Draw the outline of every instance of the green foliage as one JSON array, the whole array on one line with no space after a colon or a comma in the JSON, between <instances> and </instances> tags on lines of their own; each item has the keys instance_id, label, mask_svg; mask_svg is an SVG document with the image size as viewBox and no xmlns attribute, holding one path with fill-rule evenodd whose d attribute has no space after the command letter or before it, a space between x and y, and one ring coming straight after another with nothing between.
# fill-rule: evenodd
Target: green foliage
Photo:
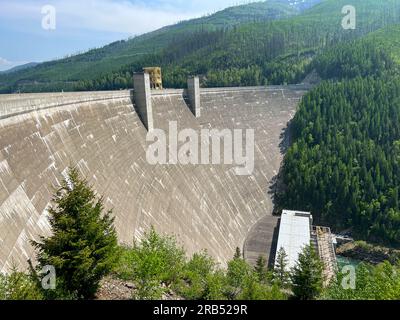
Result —
<instances>
[{"instance_id":1,"label":"green foliage","mask_svg":"<svg viewBox=\"0 0 400 320\"><path fill-rule=\"evenodd\" d=\"M148 234L147 232L141 242L132 248L125 248L118 266L115 271L120 278L134 282L135 286L133 297L137 299L161 299L166 292L174 292L182 298L192 300L211 300L258 299L262 300L269 299L285 299L286 295L282 293L278 286L271 286L267 280L267 276L260 281L260 275L246 262L241 257L240 250L236 250L235 256L239 256L229 261L227 270L221 269L212 257L205 252L195 253L187 262L183 249L178 246L174 237L158 235L153 227ZM267 271L263 268L263 273Z\"/></svg>"},{"instance_id":2,"label":"green foliage","mask_svg":"<svg viewBox=\"0 0 400 320\"><path fill-rule=\"evenodd\" d=\"M375 42L370 40L368 38L361 41L354 41L331 48L320 55L318 55L312 64L312 68L315 68L320 76L324 79L330 79L335 78L340 79L345 78L352 79L350 78L373 76L381 76L386 73L391 73L395 71L396 65L391 56L388 50L378 47Z\"/></svg>"},{"instance_id":3,"label":"green foliage","mask_svg":"<svg viewBox=\"0 0 400 320\"><path fill-rule=\"evenodd\" d=\"M266 260L264 256L260 255L257 260L254 270L258 277L258 280L261 282L266 282L268 277L267 264Z\"/></svg>"},{"instance_id":4,"label":"green foliage","mask_svg":"<svg viewBox=\"0 0 400 320\"><path fill-rule=\"evenodd\" d=\"M160 299L165 292L166 287L178 285L184 271L185 261L185 251L177 246L175 238L171 237L164 237L157 234L153 226L150 231L146 233L140 243L136 243L132 249L126 249L121 260L121 264L116 271L122 278L134 281L137 286L137 291L134 297L141 300L152 299Z\"/></svg>"},{"instance_id":5,"label":"green foliage","mask_svg":"<svg viewBox=\"0 0 400 320\"><path fill-rule=\"evenodd\" d=\"M49 210L49 220L52 230L52 236L46 238L41 236L41 242L32 242L37 250L38 270L47 265L55 266L58 290L64 293L66 297L73 295L80 299L90 299L94 297L99 285L100 280L111 271L116 262L117 254L117 240L116 233L113 227L113 218L111 218L111 211L104 212L102 199L97 199L95 193L85 180L81 179L77 170L73 168L69 170L67 179L63 180L53 199L54 204Z\"/></svg>"},{"instance_id":6,"label":"green foliage","mask_svg":"<svg viewBox=\"0 0 400 320\"><path fill-rule=\"evenodd\" d=\"M274 285L272 286L268 285L264 282L260 282L257 273L252 273L244 279L243 287L242 290L238 296L238 300L285 300L287 299L286 295L282 292L278 286Z\"/></svg>"},{"instance_id":7,"label":"green foliage","mask_svg":"<svg viewBox=\"0 0 400 320\"><path fill-rule=\"evenodd\" d=\"M349 283L348 277L351 275L347 272L339 273L338 278L324 293L321 297L321 299L335 300L400 300L400 265L391 265L388 261L375 266L360 264L357 268L355 274L355 287L353 288L344 285Z\"/></svg>"},{"instance_id":8,"label":"green foliage","mask_svg":"<svg viewBox=\"0 0 400 320\"><path fill-rule=\"evenodd\" d=\"M216 270L214 273L210 274L206 277L206 282L204 298L207 300L225 300L227 299L226 290L227 282L225 272L222 270Z\"/></svg>"},{"instance_id":9,"label":"green foliage","mask_svg":"<svg viewBox=\"0 0 400 320\"><path fill-rule=\"evenodd\" d=\"M292 144L284 159L282 174L285 190L276 197L280 208L286 207L313 212L317 222L329 225L337 229L352 227L356 236L372 241L386 243L392 246L400 246L400 209L399 205L400 165L397 145L400 140L400 77L383 77L378 79L370 78L363 79L359 78L338 83L324 82L305 96L292 123Z\"/></svg>"},{"instance_id":10,"label":"green foliage","mask_svg":"<svg viewBox=\"0 0 400 320\"><path fill-rule=\"evenodd\" d=\"M209 298L214 295L214 292L222 291L209 286L218 286L218 282L218 277L214 273L216 270L216 263L205 251L200 253L195 253L185 266L183 272L182 282L179 287L178 291L185 299L194 300L201 300ZM214 282L213 277L217 282L213 285L210 281Z\"/></svg>"},{"instance_id":11,"label":"green foliage","mask_svg":"<svg viewBox=\"0 0 400 320\"><path fill-rule=\"evenodd\" d=\"M41 300L44 298L42 292L37 283L30 275L20 272L13 268L9 274L5 275L0 273L0 300Z\"/></svg>"},{"instance_id":12,"label":"green foliage","mask_svg":"<svg viewBox=\"0 0 400 320\"><path fill-rule=\"evenodd\" d=\"M233 300L237 298L247 283L249 277L253 276L254 272L253 271L247 262L240 258L235 258L228 262L227 276L228 294L228 298Z\"/></svg>"},{"instance_id":13,"label":"green foliage","mask_svg":"<svg viewBox=\"0 0 400 320\"><path fill-rule=\"evenodd\" d=\"M276 263L274 267L273 274L273 282L282 288L288 288L290 284L290 272L286 269L288 269L288 257L284 249L285 248L280 248L278 252L277 253Z\"/></svg>"},{"instance_id":14,"label":"green foliage","mask_svg":"<svg viewBox=\"0 0 400 320\"><path fill-rule=\"evenodd\" d=\"M295 298L301 300L311 300L317 298L321 293L323 289L323 265L315 251L312 246L306 246L303 250L299 255L298 259L295 266L292 271L291 277L292 285L292 290Z\"/></svg>"}]
</instances>

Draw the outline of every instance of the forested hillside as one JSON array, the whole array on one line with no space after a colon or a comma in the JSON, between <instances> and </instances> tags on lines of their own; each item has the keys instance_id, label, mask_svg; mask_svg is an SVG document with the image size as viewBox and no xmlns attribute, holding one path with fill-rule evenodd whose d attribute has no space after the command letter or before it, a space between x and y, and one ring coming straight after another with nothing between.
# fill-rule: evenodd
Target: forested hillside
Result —
<instances>
[{"instance_id":1,"label":"forested hillside","mask_svg":"<svg viewBox=\"0 0 400 320\"><path fill-rule=\"evenodd\" d=\"M179 23L127 40L118 41L101 48L91 50L86 53L70 56L60 60L46 62L33 69L18 72L5 76L0 76L0 92L9 91L43 91L74 90L76 81L81 80L91 80L100 79L104 76L118 78L113 72L117 72L122 67L138 61L146 61L148 56L157 53L182 37L187 37L192 34L192 38L196 38L199 33L206 33L219 30L228 30L237 25L244 23L279 19L300 13L303 7L291 6L289 0L275 0L264 2L232 7L208 16ZM116 80L111 84L114 88L128 85L123 81ZM321 0L307 0L306 3L315 3ZM99 80L95 87L104 80Z\"/></svg>"},{"instance_id":2,"label":"forested hillside","mask_svg":"<svg viewBox=\"0 0 400 320\"><path fill-rule=\"evenodd\" d=\"M383 26L392 24L400 21L400 1L354 1L358 14L358 22L356 30L345 30L341 27L342 17L341 9L347 1L327 0L297 16L272 22L268 21L263 22L242 24L237 26L230 30L224 30L201 32L184 36L173 42L158 54L146 57L134 64L123 67L120 71L94 81L80 81L77 85L78 90L85 90L100 87L104 89L116 88L124 77L129 87L130 71L135 70L140 70L143 65L159 65L163 67L164 73L163 77L166 87L184 87L188 75L199 74L204 76L203 86L238 86L295 83L301 82L308 73L312 70L311 61L321 50L330 48L338 43L356 39Z\"/></svg>"},{"instance_id":3,"label":"forested hillside","mask_svg":"<svg viewBox=\"0 0 400 320\"><path fill-rule=\"evenodd\" d=\"M330 48L326 50L315 58L312 63L312 68L317 70L318 74L324 79L330 79L353 78L359 76L363 77L371 75L380 76L387 73L396 73L400 62L400 24L382 29L367 36L359 40L353 41Z\"/></svg>"},{"instance_id":4,"label":"forested hillside","mask_svg":"<svg viewBox=\"0 0 400 320\"><path fill-rule=\"evenodd\" d=\"M318 71L324 78L340 80L340 82L326 81L310 92L303 100L299 110L294 119L291 130L293 143L284 159L282 177L285 187L278 196L278 206L311 210L318 221L330 225L339 231L351 227L357 237L394 246L400 246L400 217L399 196L400 174L400 83L398 59L400 48L397 36L400 26L388 28L370 35L361 40L338 46L318 57L314 63Z\"/></svg>"},{"instance_id":5,"label":"forested hillside","mask_svg":"<svg viewBox=\"0 0 400 320\"><path fill-rule=\"evenodd\" d=\"M223 86L295 83L301 81L309 71L312 58L325 48L329 48L339 42L353 40L387 25L400 23L400 0L377 1L373 0L354 0L352 4L357 8L357 28L353 30L344 30L341 25L343 16L342 7L349 4L347 0L326 0L304 11L300 10L307 7L292 7L289 2L281 0L277 2L271 1L230 8L211 16L185 22L141 36L129 41L123 41L80 55L57 61L45 63L31 69L0 77L0 92L31 91L88 90L129 88L131 84L131 74L147 65L158 65L162 67L165 87L185 87L187 75L196 74L203 75L203 86ZM306 1L310 6L318 1Z\"/></svg>"}]
</instances>

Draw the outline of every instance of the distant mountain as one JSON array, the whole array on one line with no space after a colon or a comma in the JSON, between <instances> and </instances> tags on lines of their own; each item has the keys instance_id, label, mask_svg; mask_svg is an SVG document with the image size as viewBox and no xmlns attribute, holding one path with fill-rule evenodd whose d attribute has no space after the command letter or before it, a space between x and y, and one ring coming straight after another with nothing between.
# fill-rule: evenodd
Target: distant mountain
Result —
<instances>
[{"instance_id":1,"label":"distant mountain","mask_svg":"<svg viewBox=\"0 0 400 320\"><path fill-rule=\"evenodd\" d=\"M43 63L30 70L23 70L8 77L0 76L0 92L11 83L15 85L37 82L68 82L83 79L94 79L106 74L117 70L121 67L139 60L144 56L159 51L175 40L190 33L204 31L213 31L232 28L241 24L275 20L289 17L300 13L304 4L298 4L293 1L281 0L269 0L265 2L252 3L228 8L213 14L200 18L182 22L127 40L117 41L99 49L94 49L85 53L58 60ZM307 0L306 3L314 3L320 0Z\"/></svg>"},{"instance_id":2,"label":"distant mountain","mask_svg":"<svg viewBox=\"0 0 400 320\"><path fill-rule=\"evenodd\" d=\"M231 28L239 24L260 21L269 21L291 16L299 13L299 9L289 3L285 0L276 0L264 2L254 3L228 8L217 13L200 18L182 22L127 40L117 41L99 49L94 49L85 53L54 61L47 62L39 65L27 72L20 72L7 80L13 82L21 80L25 83L31 81L73 81L79 79L93 79L99 76L115 70L124 65L138 60L144 55L153 53L158 51L185 34L207 30L212 31L223 28ZM3 81L0 78L0 86Z\"/></svg>"},{"instance_id":3,"label":"distant mountain","mask_svg":"<svg viewBox=\"0 0 400 320\"><path fill-rule=\"evenodd\" d=\"M131 74L146 65L160 65L163 69L163 78L167 87L184 87L186 77L191 74L204 74L204 85L215 86L295 82L301 81L313 56L326 47L333 46L339 42L358 38L387 25L400 23L400 0L353 0L352 4L357 8L357 30L345 30L341 27L342 7L348 4L347 0L276 0L248 4L229 8L211 15L186 21L151 32L126 41L118 41L99 49L94 49L82 54L55 61L43 63L31 68L0 76L0 92L33 91L89 90L126 88L131 86Z\"/></svg>"},{"instance_id":4,"label":"distant mountain","mask_svg":"<svg viewBox=\"0 0 400 320\"><path fill-rule=\"evenodd\" d=\"M27 69L32 68L38 65L40 63L30 62L32 63L28 63L14 67L10 69L3 71L0 72L0 73L5 74L9 74L14 72L21 71Z\"/></svg>"}]
</instances>

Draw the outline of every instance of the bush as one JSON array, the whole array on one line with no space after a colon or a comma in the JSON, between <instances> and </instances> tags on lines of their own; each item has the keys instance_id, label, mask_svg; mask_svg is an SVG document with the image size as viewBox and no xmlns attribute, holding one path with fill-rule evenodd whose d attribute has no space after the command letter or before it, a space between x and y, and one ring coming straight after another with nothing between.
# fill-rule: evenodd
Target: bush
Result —
<instances>
[{"instance_id":1,"label":"bush","mask_svg":"<svg viewBox=\"0 0 400 320\"><path fill-rule=\"evenodd\" d=\"M238 300L285 300L286 298L285 294L283 294L279 287L280 286L275 285L271 287L266 284L259 281L257 273L253 272L253 273L246 277L244 281L242 291L238 296Z\"/></svg>"},{"instance_id":2,"label":"bush","mask_svg":"<svg viewBox=\"0 0 400 320\"><path fill-rule=\"evenodd\" d=\"M186 265L183 272L183 278L182 282L179 286L178 291L184 298L191 300L199 300L207 298L207 292L210 284L208 279L212 278L214 272L216 267L215 261L208 255L206 251L199 253L195 253L191 259Z\"/></svg>"},{"instance_id":3,"label":"bush","mask_svg":"<svg viewBox=\"0 0 400 320\"><path fill-rule=\"evenodd\" d=\"M343 286L342 284L349 285L349 273L338 273L338 279L330 285L321 297L321 299L334 300L400 300L400 264L392 265L387 261L375 266L374 266L363 263L357 266L355 276L354 283L355 287L351 288Z\"/></svg>"},{"instance_id":4,"label":"bush","mask_svg":"<svg viewBox=\"0 0 400 320\"><path fill-rule=\"evenodd\" d=\"M0 300L41 300L44 298L40 289L37 283L30 275L20 272L16 271L14 268L9 275L0 274Z\"/></svg>"},{"instance_id":5,"label":"bush","mask_svg":"<svg viewBox=\"0 0 400 320\"><path fill-rule=\"evenodd\" d=\"M211 274L210 274L206 277L206 281L204 299L209 300L226 300L227 298L226 292L227 290L227 281L225 273L222 270L218 270Z\"/></svg>"},{"instance_id":6,"label":"bush","mask_svg":"<svg viewBox=\"0 0 400 320\"><path fill-rule=\"evenodd\" d=\"M133 280L137 286L137 291L135 295L135 299L160 299L168 286L176 286L180 281L185 263L185 253L183 249L178 247L173 237L163 237L157 234L153 226L148 234L147 232L140 243L136 243L132 249L126 249L122 259L121 264L116 270L121 277L126 280Z\"/></svg>"},{"instance_id":7,"label":"bush","mask_svg":"<svg viewBox=\"0 0 400 320\"><path fill-rule=\"evenodd\" d=\"M251 276L253 272L250 266L247 262L240 258L235 258L228 262L227 277L228 291L228 295L229 299L236 299L241 292L244 286L246 280Z\"/></svg>"}]
</instances>

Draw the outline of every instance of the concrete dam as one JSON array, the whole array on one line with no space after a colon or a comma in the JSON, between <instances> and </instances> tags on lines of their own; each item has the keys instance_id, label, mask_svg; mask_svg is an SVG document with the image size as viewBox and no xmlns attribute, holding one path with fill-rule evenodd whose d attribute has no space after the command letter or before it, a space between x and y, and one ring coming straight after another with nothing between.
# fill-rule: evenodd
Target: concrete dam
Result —
<instances>
[{"instance_id":1,"label":"concrete dam","mask_svg":"<svg viewBox=\"0 0 400 320\"><path fill-rule=\"evenodd\" d=\"M14 264L24 268L28 258L34 258L35 254L29 240L50 234L50 227L47 220L48 212L55 189L64 177L69 166L76 166L81 173L104 199L106 209L112 209L115 216L115 226L121 243L131 244L134 239L139 239L152 225L160 232L174 235L190 254L205 249L220 262L224 263L233 256L236 247L242 248L250 231L258 221L268 219L273 207L269 189L272 179L278 173L283 156L281 148L282 134L295 113L297 107L307 88L300 86L262 87L201 89L201 106L197 117L190 109L184 90L151 90L152 127L168 130L168 123L175 120L179 129L189 128L199 131L204 128L215 129L255 129L254 171L251 175L239 176L234 173L232 165L150 165L146 159L146 151L149 144L146 140L147 129L136 108L132 91L18 94L0 96L0 272L6 272Z\"/></svg>"}]
</instances>

